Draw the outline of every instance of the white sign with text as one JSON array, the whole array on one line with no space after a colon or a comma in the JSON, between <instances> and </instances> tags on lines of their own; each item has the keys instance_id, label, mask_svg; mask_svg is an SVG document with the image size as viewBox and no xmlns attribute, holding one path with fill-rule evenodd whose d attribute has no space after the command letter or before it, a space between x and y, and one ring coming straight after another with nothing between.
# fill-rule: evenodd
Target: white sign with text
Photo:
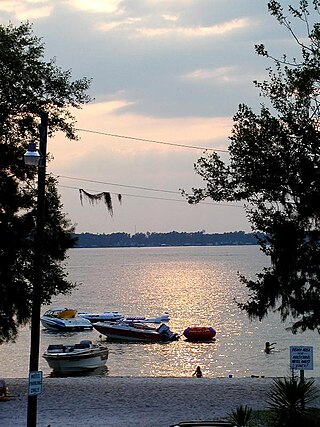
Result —
<instances>
[{"instance_id":1,"label":"white sign with text","mask_svg":"<svg viewBox=\"0 0 320 427\"><path fill-rule=\"evenodd\" d=\"M29 383L28 394L31 395L37 395L41 394L42 390L42 381L43 375L42 371L33 371L29 373Z\"/></svg>"},{"instance_id":2,"label":"white sign with text","mask_svg":"<svg viewBox=\"0 0 320 427\"><path fill-rule=\"evenodd\" d=\"M290 346L290 367L291 369L302 370L313 370L313 347L311 346Z\"/></svg>"}]
</instances>

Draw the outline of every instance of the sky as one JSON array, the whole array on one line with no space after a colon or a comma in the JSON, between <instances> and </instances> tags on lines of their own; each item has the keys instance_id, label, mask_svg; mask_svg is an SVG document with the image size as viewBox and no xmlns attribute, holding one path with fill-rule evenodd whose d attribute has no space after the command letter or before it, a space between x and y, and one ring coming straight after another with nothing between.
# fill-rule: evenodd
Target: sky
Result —
<instances>
[{"instance_id":1,"label":"sky","mask_svg":"<svg viewBox=\"0 0 320 427\"><path fill-rule=\"evenodd\" d=\"M261 100L252 80L264 80L267 75L266 69L272 63L255 53L253 45L262 43L275 55L292 51L294 43L288 32L267 12L267 0L0 0L0 25L19 24L28 20L33 24L34 34L42 39L45 46L46 59L55 57L57 65L64 70L71 69L74 80L85 76L92 79L89 93L94 100L80 110L72 111L77 121L79 141L70 141L58 133L48 141L48 150L53 157L48 166L48 171L59 177L59 190L64 211L76 226L76 232L104 233L191 232L204 230L207 234L242 230L251 232L242 204L217 204L210 200L191 207L181 195L180 188L190 192L192 187L203 187L204 183L194 170L194 164L205 151L218 150L223 160L228 161L227 149L232 128L232 118L241 102L258 110ZM112 217L103 203L92 205L85 200L80 204L79 188L93 194L110 191L113 204ZM121 194L121 204L118 199L117 194ZM288 1L282 1L284 8Z\"/></svg>"}]
</instances>

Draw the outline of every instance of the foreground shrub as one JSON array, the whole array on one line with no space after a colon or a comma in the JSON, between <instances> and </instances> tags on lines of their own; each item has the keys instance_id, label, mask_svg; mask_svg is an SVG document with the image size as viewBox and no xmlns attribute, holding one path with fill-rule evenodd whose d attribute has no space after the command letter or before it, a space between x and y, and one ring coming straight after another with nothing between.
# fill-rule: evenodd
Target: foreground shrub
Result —
<instances>
[{"instance_id":1,"label":"foreground shrub","mask_svg":"<svg viewBox=\"0 0 320 427\"><path fill-rule=\"evenodd\" d=\"M236 408L236 410L232 412L229 416L230 421L234 423L238 427L245 427L249 426L249 423L251 419L252 413L252 409L247 407L247 405L243 406L244 405L241 405Z\"/></svg>"},{"instance_id":2,"label":"foreground shrub","mask_svg":"<svg viewBox=\"0 0 320 427\"><path fill-rule=\"evenodd\" d=\"M269 406L275 422L275 425L280 427L302 427L308 425L307 418L308 411L307 406L319 396L318 390L314 385L314 380L306 380L302 382L293 377L283 379L279 378L274 379L271 387L267 395Z\"/></svg>"}]
</instances>

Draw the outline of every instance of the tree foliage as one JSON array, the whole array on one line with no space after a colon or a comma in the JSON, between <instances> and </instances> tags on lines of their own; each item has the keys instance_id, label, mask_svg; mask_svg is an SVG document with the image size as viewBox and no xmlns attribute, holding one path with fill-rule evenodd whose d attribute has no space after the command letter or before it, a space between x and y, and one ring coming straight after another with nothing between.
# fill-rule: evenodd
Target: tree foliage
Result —
<instances>
[{"instance_id":1,"label":"tree foliage","mask_svg":"<svg viewBox=\"0 0 320 427\"><path fill-rule=\"evenodd\" d=\"M296 5L284 10L280 2L273 0L268 3L269 11L292 35L300 57L288 60L286 54L281 58L274 58L261 43L255 47L258 55L267 57L274 65L268 69L269 79L255 84L266 101L257 113L245 104L240 105L235 116L229 148L229 163L223 162L216 153L200 158L195 165L195 170L205 181L205 188L193 188L192 194L187 195L189 203L196 203L208 197L216 201L245 201L247 215L253 230L265 233L266 238L260 238L261 249L271 260L271 266L258 273L254 281L241 276L241 280L249 290L249 300L239 306L252 318L263 319L270 310L278 310L283 321L289 317L293 319L292 331L311 329L320 329L320 147L319 129L320 49L319 1L296 0ZM305 28L304 38L298 38L295 25L303 23Z\"/></svg>"},{"instance_id":2,"label":"tree foliage","mask_svg":"<svg viewBox=\"0 0 320 427\"><path fill-rule=\"evenodd\" d=\"M71 81L71 71L62 71L53 60L45 61L44 56L44 46L40 38L34 36L31 24L25 23L18 26L0 26L0 267L0 342L12 340L16 337L19 326L30 320L32 301L32 288L34 269L34 243L36 219L37 175L37 168L24 166L23 156L29 142L39 140L39 129L40 117L42 113L48 114L48 136L53 136L56 131L63 131L68 139L77 139L75 131L75 121L68 108L71 107L80 108L82 104L89 102L90 98L86 93L90 83L87 78ZM50 176L46 176L46 192L43 259L42 264L43 285L41 299L42 303L50 303L52 296L70 291L74 286L68 280L63 268L67 249L75 244L72 235L74 228L62 210L62 205L56 187L56 180Z\"/></svg>"}]
</instances>

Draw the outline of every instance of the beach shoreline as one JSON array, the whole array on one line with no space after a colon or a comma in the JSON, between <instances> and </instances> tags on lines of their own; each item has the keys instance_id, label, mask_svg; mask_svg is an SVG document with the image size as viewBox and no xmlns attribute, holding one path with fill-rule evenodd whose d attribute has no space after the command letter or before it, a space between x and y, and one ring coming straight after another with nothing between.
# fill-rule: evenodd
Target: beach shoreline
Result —
<instances>
[{"instance_id":1,"label":"beach shoreline","mask_svg":"<svg viewBox=\"0 0 320 427\"><path fill-rule=\"evenodd\" d=\"M194 378L118 377L92 377L44 378L42 394L38 396L38 426L45 427L107 427L168 427L172 424L188 420L225 419L239 404L246 405L255 410L267 409L266 397L273 378ZM17 396L14 400L1 403L0 408L1 427L22 427L26 426L28 380L8 378L6 382L9 389L9 394ZM320 398L312 405L320 408ZM316 378L315 383L320 389L320 378Z\"/></svg>"}]
</instances>

